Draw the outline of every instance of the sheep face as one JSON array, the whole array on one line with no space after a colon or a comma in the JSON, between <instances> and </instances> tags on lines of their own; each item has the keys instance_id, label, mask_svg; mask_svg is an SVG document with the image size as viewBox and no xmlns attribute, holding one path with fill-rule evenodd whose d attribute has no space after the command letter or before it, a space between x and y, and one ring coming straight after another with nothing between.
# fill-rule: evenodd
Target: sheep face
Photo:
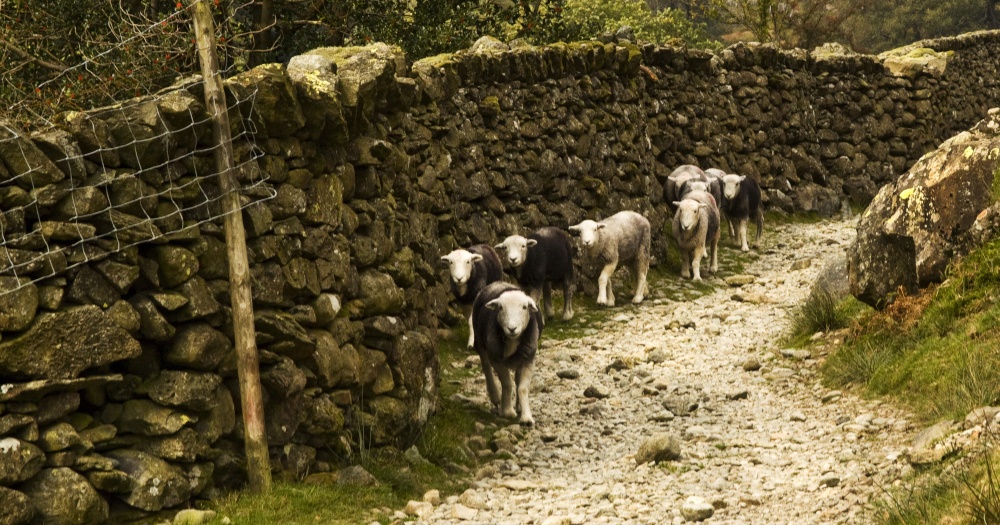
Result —
<instances>
[{"instance_id":1,"label":"sheep face","mask_svg":"<svg viewBox=\"0 0 1000 525\"><path fill-rule=\"evenodd\" d=\"M507 259L511 267L517 268L524 264L527 258L528 252L528 248L537 244L536 240L527 238L517 235L513 235L506 238L502 243L495 246L498 251L505 250Z\"/></svg>"},{"instance_id":2,"label":"sheep face","mask_svg":"<svg viewBox=\"0 0 1000 525\"><path fill-rule=\"evenodd\" d=\"M677 214L682 231L689 231L698 226L701 209L707 207L705 205L692 200L686 200L674 203L677 208Z\"/></svg>"},{"instance_id":3,"label":"sheep face","mask_svg":"<svg viewBox=\"0 0 1000 525\"><path fill-rule=\"evenodd\" d=\"M588 248L597 244L599 240L599 235L598 231L606 226L605 224L596 222L591 220L586 220L578 224L568 227L570 231L578 232L583 246Z\"/></svg>"},{"instance_id":4,"label":"sheep face","mask_svg":"<svg viewBox=\"0 0 1000 525\"><path fill-rule=\"evenodd\" d=\"M475 254L462 249L452 251L446 256L441 257L441 261L448 264L452 281L457 285L462 285L467 283L471 277L474 263L483 260L483 256L479 254Z\"/></svg>"},{"instance_id":5,"label":"sheep face","mask_svg":"<svg viewBox=\"0 0 1000 525\"><path fill-rule=\"evenodd\" d=\"M504 332L505 336L512 339L519 337L529 327L532 312L537 312L538 308L535 302L526 294L519 290L505 292L495 299L485 304L486 308L497 312L497 322Z\"/></svg>"},{"instance_id":6,"label":"sheep face","mask_svg":"<svg viewBox=\"0 0 1000 525\"><path fill-rule=\"evenodd\" d=\"M726 175L723 179L723 191L724 197L728 200L734 199L739 194L740 188L740 183L745 180L745 176L733 175Z\"/></svg>"}]
</instances>

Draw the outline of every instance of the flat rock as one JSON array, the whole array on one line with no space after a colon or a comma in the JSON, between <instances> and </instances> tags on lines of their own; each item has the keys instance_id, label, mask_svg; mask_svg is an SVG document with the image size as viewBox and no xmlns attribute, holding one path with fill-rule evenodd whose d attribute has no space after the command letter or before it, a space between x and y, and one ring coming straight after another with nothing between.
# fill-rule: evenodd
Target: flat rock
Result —
<instances>
[{"instance_id":1,"label":"flat rock","mask_svg":"<svg viewBox=\"0 0 1000 525\"><path fill-rule=\"evenodd\" d=\"M681 507L681 514L687 522L697 522L706 520L712 517L715 511L714 506L703 498L696 496L690 496Z\"/></svg>"},{"instance_id":2,"label":"flat rock","mask_svg":"<svg viewBox=\"0 0 1000 525\"><path fill-rule=\"evenodd\" d=\"M644 441L635 455L636 464L641 465L653 461L657 462L677 460L681 454L681 441L675 434L669 433L658 433L648 438Z\"/></svg>"},{"instance_id":3,"label":"flat rock","mask_svg":"<svg viewBox=\"0 0 1000 525\"><path fill-rule=\"evenodd\" d=\"M141 351L139 343L127 332L118 326L96 306L89 305L71 308L57 312L44 312L38 315L28 330L16 337L0 341L0 376L30 379L72 379L87 369L138 356Z\"/></svg>"},{"instance_id":4,"label":"flat rock","mask_svg":"<svg viewBox=\"0 0 1000 525\"><path fill-rule=\"evenodd\" d=\"M590 398L603 399L608 397L611 395L610 390L606 387L597 383L586 388L583 393L584 397Z\"/></svg>"},{"instance_id":5,"label":"flat rock","mask_svg":"<svg viewBox=\"0 0 1000 525\"><path fill-rule=\"evenodd\" d=\"M732 287L739 287L751 284L755 282L756 276L750 275L740 274L742 275L735 275L727 277L725 279L726 284Z\"/></svg>"}]
</instances>

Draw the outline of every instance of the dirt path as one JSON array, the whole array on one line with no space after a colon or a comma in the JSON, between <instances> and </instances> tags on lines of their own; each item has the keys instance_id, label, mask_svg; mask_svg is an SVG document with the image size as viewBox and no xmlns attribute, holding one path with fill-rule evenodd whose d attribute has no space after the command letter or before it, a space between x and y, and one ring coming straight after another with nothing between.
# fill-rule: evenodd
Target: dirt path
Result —
<instances>
[{"instance_id":1,"label":"dirt path","mask_svg":"<svg viewBox=\"0 0 1000 525\"><path fill-rule=\"evenodd\" d=\"M702 498L716 509L706 524L787 524L864 523L866 503L900 472L895 459L911 432L904 414L890 407L829 391L820 384L815 359L777 347L794 306L803 301L824 262L844 249L854 236L853 221L790 225L769 229L765 252L745 269L755 282L739 288L723 286L687 302L665 300L666 290L654 287L653 298L639 307L623 306L579 337L544 341L537 365L532 407L539 426L525 433L515 426L496 432L493 446L510 451L508 458L495 460L479 472L475 488L438 506L419 523L544 524L656 524L685 522L681 509L691 497ZM680 437L682 454L678 461L637 466L633 456L648 436L665 431ZM466 383L464 391L474 402L487 404L481 377ZM760 362L760 370L744 370L748 360ZM583 392L591 387L604 398L586 397ZM790 270L800 260L811 261L807 268ZM676 288L678 283L665 281L659 286Z\"/></svg>"}]
</instances>

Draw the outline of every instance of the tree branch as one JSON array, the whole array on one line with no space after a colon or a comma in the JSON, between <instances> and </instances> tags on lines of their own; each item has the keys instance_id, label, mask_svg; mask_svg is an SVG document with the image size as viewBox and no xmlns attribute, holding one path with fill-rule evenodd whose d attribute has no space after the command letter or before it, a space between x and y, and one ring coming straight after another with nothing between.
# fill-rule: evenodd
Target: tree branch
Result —
<instances>
[{"instance_id":1,"label":"tree branch","mask_svg":"<svg viewBox=\"0 0 1000 525\"><path fill-rule=\"evenodd\" d=\"M61 63L41 59L32 55L23 49L2 37L0 37L0 44L4 47L28 61L57 72L64 72L69 68Z\"/></svg>"}]
</instances>

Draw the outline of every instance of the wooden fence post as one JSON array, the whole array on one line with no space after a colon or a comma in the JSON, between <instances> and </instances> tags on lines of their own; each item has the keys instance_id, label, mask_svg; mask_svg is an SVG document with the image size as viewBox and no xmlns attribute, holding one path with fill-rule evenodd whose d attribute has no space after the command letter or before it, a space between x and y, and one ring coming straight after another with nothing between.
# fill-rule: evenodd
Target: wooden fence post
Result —
<instances>
[{"instance_id":1,"label":"wooden fence post","mask_svg":"<svg viewBox=\"0 0 1000 525\"><path fill-rule=\"evenodd\" d=\"M222 83L216 51L216 39L211 11L205 0L191 0L192 14L201 69L205 84L204 95L207 110L212 117L212 127L217 146L214 151L220 187L223 193L222 203L229 264L230 290L234 333L245 435L245 450L250 488L255 492L268 492L271 487L271 474L264 420L264 415L254 323L252 300L245 234L239 197L239 187L232 170L234 156L225 94Z\"/></svg>"}]
</instances>

